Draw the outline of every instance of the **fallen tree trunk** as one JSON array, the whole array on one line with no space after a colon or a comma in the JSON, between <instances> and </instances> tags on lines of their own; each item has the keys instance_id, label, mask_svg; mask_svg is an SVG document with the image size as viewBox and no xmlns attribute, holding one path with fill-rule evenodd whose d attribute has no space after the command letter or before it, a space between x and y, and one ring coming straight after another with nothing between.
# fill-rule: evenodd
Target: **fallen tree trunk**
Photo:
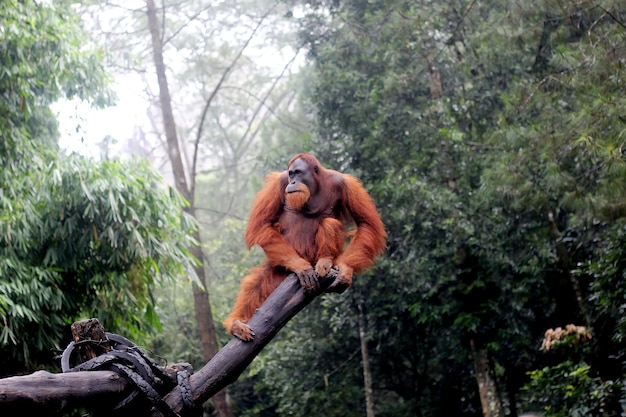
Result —
<instances>
[{"instance_id":1,"label":"fallen tree trunk","mask_svg":"<svg viewBox=\"0 0 626 417\"><path fill-rule=\"evenodd\" d=\"M29 375L0 379L0 415L9 416L13 414L46 410L46 415L71 407L84 407L90 410L97 409L105 404L110 408L134 390L134 386L124 378L111 371L96 371L56 374L39 371ZM244 342L234 338L217 353L205 366L191 375L189 381L193 395L194 405L202 404L220 390L236 380L258 354L288 321L307 305L332 282L334 277L327 277L322 282L317 294L305 295L295 274L291 274L285 280L269 297L250 320L249 324L256 334L252 342ZM163 398L175 412L180 413L183 409L183 400L179 390L175 389ZM145 415L162 416L160 412L147 409Z\"/></svg>"},{"instance_id":2,"label":"fallen tree trunk","mask_svg":"<svg viewBox=\"0 0 626 417\"><path fill-rule=\"evenodd\" d=\"M82 407L93 409L104 407L109 403L110 407L132 393L133 387L122 377L111 371L101 371L55 374L44 371L38 371L33 374L0 379L0 415L6 416L34 414L45 411L44 415L53 415L68 407Z\"/></svg>"}]
</instances>

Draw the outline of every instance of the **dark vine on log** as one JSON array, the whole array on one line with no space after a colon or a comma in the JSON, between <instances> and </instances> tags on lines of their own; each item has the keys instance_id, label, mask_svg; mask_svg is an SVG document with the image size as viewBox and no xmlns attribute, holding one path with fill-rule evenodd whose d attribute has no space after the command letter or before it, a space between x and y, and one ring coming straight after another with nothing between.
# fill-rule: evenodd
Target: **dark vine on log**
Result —
<instances>
[{"instance_id":1,"label":"dark vine on log","mask_svg":"<svg viewBox=\"0 0 626 417\"><path fill-rule=\"evenodd\" d=\"M180 417L163 400L162 396L177 387L181 393L185 408L190 411L193 407L192 394L189 382L189 377L192 370L190 364L179 364L168 367L160 366L150 358L136 345L120 335L105 332L97 319L92 319L72 324L74 339L63 352L61 364L63 372L73 372L103 370L110 370L123 377L136 388L126 398L109 409L117 415L136 415L138 410L145 409L149 403L167 417ZM71 366L72 356L78 356L80 362L75 366ZM86 333L76 333L86 329Z\"/></svg>"},{"instance_id":2,"label":"dark vine on log","mask_svg":"<svg viewBox=\"0 0 626 417\"><path fill-rule=\"evenodd\" d=\"M18 376L0 379L0 415L8 417L19 414L42 412L46 415L52 415L64 409L83 407L90 411L107 410L125 399L136 390L128 380L112 371L95 370L87 372L75 372L56 374L40 371L24 376ZM234 338L227 344L202 368L189 377L188 388L192 392L191 406L199 406L223 388L236 380L244 370L285 324L329 286L336 275L336 272L323 279L317 294L305 294L301 287L295 274L289 275L281 285L275 290L250 320L249 325L255 330L255 338L250 342L244 342ZM177 387L162 398L172 412L179 414L183 413L186 401L180 389ZM158 408L143 404L144 409L133 409L135 416L148 415L155 417L164 415ZM80 353L88 360L93 359L92 355L99 355L99 349L106 351L109 347L103 342ZM167 371L176 374L179 369L174 368ZM88 337L95 337L99 337L92 333Z\"/></svg>"}]
</instances>

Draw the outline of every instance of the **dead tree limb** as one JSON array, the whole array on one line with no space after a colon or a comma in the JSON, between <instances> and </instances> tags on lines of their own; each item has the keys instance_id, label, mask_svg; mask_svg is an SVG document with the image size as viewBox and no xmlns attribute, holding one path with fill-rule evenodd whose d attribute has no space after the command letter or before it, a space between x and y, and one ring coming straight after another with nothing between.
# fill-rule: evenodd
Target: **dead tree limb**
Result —
<instances>
[{"instance_id":1,"label":"dead tree limb","mask_svg":"<svg viewBox=\"0 0 626 417\"><path fill-rule=\"evenodd\" d=\"M191 387L194 394L194 403L203 403L220 390L235 381L258 354L288 321L312 301L316 295L306 295L302 289L295 274L290 274L285 280L270 296L256 312L248 323L255 332L255 338L250 342L244 342L238 339L234 338L226 345L202 368L191 376L190 381ZM180 413L182 409L182 398L179 390L175 390L166 396L165 400L173 410ZM334 276L325 278L321 284L320 293L333 281ZM161 413L153 412L151 417L160 417Z\"/></svg>"},{"instance_id":2,"label":"dead tree limb","mask_svg":"<svg viewBox=\"0 0 626 417\"><path fill-rule=\"evenodd\" d=\"M33 414L48 415L55 415L65 408L76 407L82 407L92 410L100 408L111 408L131 393L134 388L124 378L111 371L101 371L55 374L44 371L38 371L33 374L0 379L0 415L8 417Z\"/></svg>"},{"instance_id":3,"label":"dead tree limb","mask_svg":"<svg viewBox=\"0 0 626 417\"><path fill-rule=\"evenodd\" d=\"M97 371L57 374L52 374L42 370L29 375L0 379L0 415L7 416L34 410L45 410L48 415L68 407L84 407L91 410L106 404L111 408L133 390L133 386L123 378L111 371ZM234 338L227 344L202 368L194 373L189 380L193 394L194 404L202 404L220 390L236 380L258 354L288 321L307 305L333 281L333 276L324 279L317 294L306 295L302 289L295 274L291 274L285 280L269 297L250 320L249 325L255 330L255 339L250 342L243 342ZM164 400L177 414L183 411L183 400L179 390L175 389L165 396ZM146 409L146 415L163 416L160 412Z\"/></svg>"}]
</instances>

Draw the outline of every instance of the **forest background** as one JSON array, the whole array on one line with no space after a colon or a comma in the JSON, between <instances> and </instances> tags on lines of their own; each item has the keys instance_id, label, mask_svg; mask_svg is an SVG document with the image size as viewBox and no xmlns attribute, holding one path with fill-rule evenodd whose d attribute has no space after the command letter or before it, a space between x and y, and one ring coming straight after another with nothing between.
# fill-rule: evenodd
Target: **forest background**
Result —
<instances>
[{"instance_id":1,"label":"forest background","mask_svg":"<svg viewBox=\"0 0 626 417\"><path fill-rule=\"evenodd\" d=\"M367 0L291 1L70 1L6 0L0 3L0 375L6 376L59 367L56 356L69 340L69 324L80 318L99 317L107 330L122 334L171 362L188 361L198 368L230 339L220 325L247 270L261 260L261 250L247 251L242 238L251 201L268 171L284 169L289 157L300 151L314 151L323 165L359 176L375 199L389 234L387 253L343 295L323 295L285 327L234 385L205 405L208 416L517 416L529 411L548 416L626 416L626 82L626 1ZM98 155L86 156L60 148L57 118L73 118L58 101L98 109L115 103L114 77L134 79L142 93L136 126L126 137L83 136L77 119L74 137Z\"/></svg>"}]
</instances>

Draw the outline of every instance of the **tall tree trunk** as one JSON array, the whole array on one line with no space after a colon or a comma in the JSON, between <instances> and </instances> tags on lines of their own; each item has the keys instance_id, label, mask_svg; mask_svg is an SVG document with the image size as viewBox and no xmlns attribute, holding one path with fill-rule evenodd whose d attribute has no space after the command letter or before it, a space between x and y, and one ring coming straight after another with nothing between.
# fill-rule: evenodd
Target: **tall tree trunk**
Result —
<instances>
[{"instance_id":1,"label":"tall tree trunk","mask_svg":"<svg viewBox=\"0 0 626 417\"><path fill-rule=\"evenodd\" d=\"M479 389L479 393L484 417L504 417L504 412L498 394L495 382L488 358L487 352L483 349L476 349L474 341L471 339L470 344L474 356L475 366L475 376Z\"/></svg>"},{"instance_id":2,"label":"tall tree trunk","mask_svg":"<svg viewBox=\"0 0 626 417\"><path fill-rule=\"evenodd\" d=\"M176 188L187 200L193 207L193 197L190 192L190 188L187 180L176 129L175 121L171 104L171 97L168 84L163 56L163 50L162 39L160 33L154 0L146 0L148 20L152 40L153 56L157 75L159 90L159 96L162 115L166 139L168 156L171 164Z\"/></svg>"},{"instance_id":3,"label":"tall tree trunk","mask_svg":"<svg viewBox=\"0 0 626 417\"><path fill-rule=\"evenodd\" d=\"M207 362L216 354L219 349L217 339L208 293L205 289L206 287L206 281L202 248L198 245L194 245L189 251L201 262L194 269L203 287L198 286L194 282L193 289L194 302L196 319L200 330L201 343L203 350L203 356ZM200 243L200 235L198 231L193 236ZM192 207L189 211L194 216Z\"/></svg>"},{"instance_id":4,"label":"tall tree trunk","mask_svg":"<svg viewBox=\"0 0 626 417\"><path fill-rule=\"evenodd\" d=\"M558 227L557 221L553 212L549 210L548 215L548 219L550 226L550 232L555 241L556 252L558 264L562 272L567 278L571 285L581 314L588 329L592 329L592 322L591 315L587 306L583 292L577 277L571 273L573 267L570 255L567 247L565 243L562 239L562 234Z\"/></svg>"},{"instance_id":5,"label":"tall tree trunk","mask_svg":"<svg viewBox=\"0 0 626 417\"><path fill-rule=\"evenodd\" d=\"M359 311L358 319L359 323L359 332L361 347L364 381L366 405L366 417L375 417L374 408L374 404L371 373L369 355L367 344L367 327L362 305L360 303L358 307Z\"/></svg>"},{"instance_id":6,"label":"tall tree trunk","mask_svg":"<svg viewBox=\"0 0 626 417\"><path fill-rule=\"evenodd\" d=\"M429 78L430 98L433 100L437 100L441 98L443 94L443 89L441 79L441 75L436 60L436 56L431 53L427 57L427 70Z\"/></svg>"},{"instance_id":7,"label":"tall tree trunk","mask_svg":"<svg viewBox=\"0 0 626 417\"><path fill-rule=\"evenodd\" d=\"M189 214L195 217L193 187L188 182L183 162L180 144L177 136L176 125L171 104L171 100L163 56L163 47L154 0L146 0L148 23L152 39L153 55L158 81L160 102L166 139L168 156L171 162L176 189L186 198L190 206L188 210ZM198 259L199 263L194 269L202 286L193 284L193 288L195 311L205 360L208 362L218 351L218 346L215 328L210 306L209 295L206 289L206 280L200 235L197 231L195 237L198 243L190 248L190 252ZM228 403L226 390L222 390L212 398L219 417L232 417L232 412Z\"/></svg>"}]
</instances>

